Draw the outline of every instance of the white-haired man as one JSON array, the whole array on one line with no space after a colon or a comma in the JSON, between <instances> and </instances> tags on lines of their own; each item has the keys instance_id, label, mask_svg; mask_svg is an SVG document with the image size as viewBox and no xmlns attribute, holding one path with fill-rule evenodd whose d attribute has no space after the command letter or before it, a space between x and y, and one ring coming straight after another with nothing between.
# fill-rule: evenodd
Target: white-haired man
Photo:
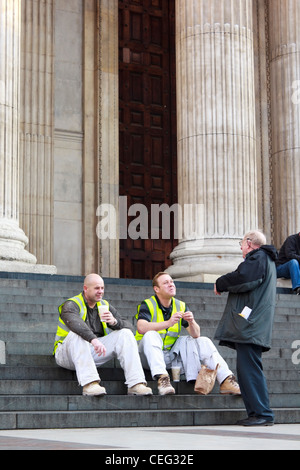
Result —
<instances>
[{"instance_id":1,"label":"white-haired man","mask_svg":"<svg viewBox=\"0 0 300 470\"><path fill-rule=\"evenodd\" d=\"M247 418L238 422L239 425L252 426L272 425L274 421L274 414L270 408L268 391L261 360L262 352L267 351L271 348L271 340L276 298L276 268L277 250L271 245L266 245L266 238L259 230L246 233L240 244L244 260L235 271L224 275L218 278L215 285L215 294L219 295L223 292L229 292L225 311L216 331L215 338L220 341L220 345L224 345L237 350L237 374L242 396L248 416Z\"/></svg>"}]
</instances>

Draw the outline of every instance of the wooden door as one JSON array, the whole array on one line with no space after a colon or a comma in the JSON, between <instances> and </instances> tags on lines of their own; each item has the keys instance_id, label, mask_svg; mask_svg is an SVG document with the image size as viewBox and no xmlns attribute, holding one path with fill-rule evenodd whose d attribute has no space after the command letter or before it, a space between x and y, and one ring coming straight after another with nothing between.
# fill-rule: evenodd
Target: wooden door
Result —
<instances>
[{"instance_id":1,"label":"wooden door","mask_svg":"<svg viewBox=\"0 0 300 470\"><path fill-rule=\"evenodd\" d=\"M162 220L153 238L154 221L150 211L153 205L167 204L170 208L177 200L176 119L175 62L175 8L173 0L119 0L119 69L120 125L120 193L128 211L126 216L123 202L121 218L125 219L120 242L120 277L150 279L158 272L170 265L169 255L177 242L174 238L174 223L172 215L170 221L170 235L168 239L162 232ZM133 215L128 215L134 204L141 204L133 207L146 208L146 221L136 226L141 217L140 211ZM131 225L141 232L140 238L133 237L129 230Z\"/></svg>"}]
</instances>

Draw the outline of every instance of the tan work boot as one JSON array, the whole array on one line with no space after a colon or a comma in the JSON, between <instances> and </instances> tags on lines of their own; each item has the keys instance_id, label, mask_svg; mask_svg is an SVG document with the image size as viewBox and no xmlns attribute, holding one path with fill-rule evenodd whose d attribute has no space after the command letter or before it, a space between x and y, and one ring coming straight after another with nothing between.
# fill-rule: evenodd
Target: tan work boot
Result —
<instances>
[{"instance_id":1,"label":"tan work boot","mask_svg":"<svg viewBox=\"0 0 300 470\"><path fill-rule=\"evenodd\" d=\"M141 395L139 396L148 395L152 395L152 390L143 383L138 383L132 387L128 388L128 395Z\"/></svg>"},{"instance_id":2,"label":"tan work boot","mask_svg":"<svg viewBox=\"0 0 300 470\"><path fill-rule=\"evenodd\" d=\"M159 395L162 395L175 394L175 390L172 386L170 382L170 378L168 374L162 374L158 379L158 389Z\"/></svg>"},{"instance_id":3,"label":"tan work boot","mask_svg":"<svg viewBox=\"0 0 300 470\"><path fill-rule=\"evenodd\" d=\"M234 376L232 375L230 375L223 381L220 387L220 392L221 394L225 394L240 395L241 394L239 386Z\"/></svg>"},{"instance_id":4,"label":"tan work boot","mask_svg":"<svg viewBox=\"0 0 300 470\"><path fill-rule=\"evenodd\" d=\"M83 388L83 390L82 394L85 396L98 396L106 394L106 390L104 387L100 386L98 382L95 381L85 385Z\"/></svg>"}]
</instances>

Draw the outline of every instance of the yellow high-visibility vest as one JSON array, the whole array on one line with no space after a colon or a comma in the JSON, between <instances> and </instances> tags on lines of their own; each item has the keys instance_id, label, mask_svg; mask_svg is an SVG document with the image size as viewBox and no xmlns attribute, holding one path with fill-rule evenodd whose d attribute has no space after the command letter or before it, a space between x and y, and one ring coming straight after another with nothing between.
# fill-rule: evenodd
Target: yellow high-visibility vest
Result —
<instances>
[{"instance_id":1,"label":"yellow high-visibility vest","mask_svg":"<svg viewBox=\"0 0 300 470\"><path fill-rule=\"evenodd\" d=\"M56 334L53 353L54 355L58 344L63 342L66 337L71 330L66 326L61 317L61 311L63 306L65 302L58 307L59 313L59 319ZM80 294L69 299L68 300L74 301L78 305L79 309L79 314L83 321L85 321L87 314L87 309L82 292ZM99 302L97 302L97 308L102 305L106 305L109 311L109 304L106 300L102 300ZM104 335L106 335L109 333L107 325L105 322L100 322L102 323Z\"/></svg>"},{"instance_id":2,"label":"yellow high-visibility vest","mask_svg":"<svg viewBox=\"0 0 300 470\"><path fill-rule=\"evenodd\" d=\"M162 349L169 349L173 346L180 334L181 329L182 325L182 320L170 327L170 328L159 331L158 332L163 341L163 345ZM162 310L160 308L155 296L153 296L150 298L145 300L151 314L151 322L163 322L165 321ZM171 316L177 312L184 312L186 308L186 304L178 299L172 298L172 311ZM135 337L138 342L142 339L143 335L136 331ZM141 305L138 305L138 310L136 317L137 319L140 309Z\"/></svg>"}]
</instances>

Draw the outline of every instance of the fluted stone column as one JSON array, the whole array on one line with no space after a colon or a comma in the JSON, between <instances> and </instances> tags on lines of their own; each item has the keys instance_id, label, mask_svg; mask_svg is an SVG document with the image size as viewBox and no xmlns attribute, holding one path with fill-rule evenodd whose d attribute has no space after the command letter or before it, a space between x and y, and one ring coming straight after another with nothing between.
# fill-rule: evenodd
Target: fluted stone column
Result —
<instances>
[{"instance_id":1,"label":"fluted stone column","mask_svg":"<svg viewBox=\"0 0 300 470\"><path fill-rule=\"evenodd\" d=\"M37 258L38 262L48 264L53 263L53 215L54 209L53 196L54 192L53 175L53 153L54 85L53 71L54 41L54 23L53 18L54 0L22 0L21 17L22 40L21 55L20 106L20 158L19 175L20 183L19 187L20 195L20 224L29 238L28 248Z\"/></svg>"},{"instance_id":2,"label":"fluted stone column","mask_svg":"<svg viewBox=\"0 0 300 470\"><path fill-rule=\"evenodd\" d=\"M287 236L300 231L300 187L299 183L300 173L300 41L299 21L300 15L300 0L268 0L269 14L270 62L272 133L272 158L273 180L273 203L274 207L273 228L275 245L279 248Z\"/></svg>"},{"instance_id":3,"label":"fluted stone column","mask_svg":"<svg viewBox=\"0 0 300 470\"><path fill-rule=\"evenodd\" d=\"M0 242L0 271L23 271L40 272L35 257L24 248L28 242L28 238L19 226L19 143L20 93L20 40L21 36L20 19L20 0L0 0L0 123Z\"/></svg>"},{"instance_id":4,"label":"fluted stone column","mask_svg":"<svg viewBox=\"0 0 300 470\"><path fill-rule=\"evenodd\" d=\"M178 121L178 201L182 211L181 227L182 239L171 255L173 265L167 270L175 279L209 281L216 275L236 268L242 258L238 242L247 230L257 227L257 190L255 142L255 106L252 19L252 0L216 0L206 1L176 0L177 117ZM184 205L189 207L189 211L184 211Z\"/></svg>"}]
</instances>

